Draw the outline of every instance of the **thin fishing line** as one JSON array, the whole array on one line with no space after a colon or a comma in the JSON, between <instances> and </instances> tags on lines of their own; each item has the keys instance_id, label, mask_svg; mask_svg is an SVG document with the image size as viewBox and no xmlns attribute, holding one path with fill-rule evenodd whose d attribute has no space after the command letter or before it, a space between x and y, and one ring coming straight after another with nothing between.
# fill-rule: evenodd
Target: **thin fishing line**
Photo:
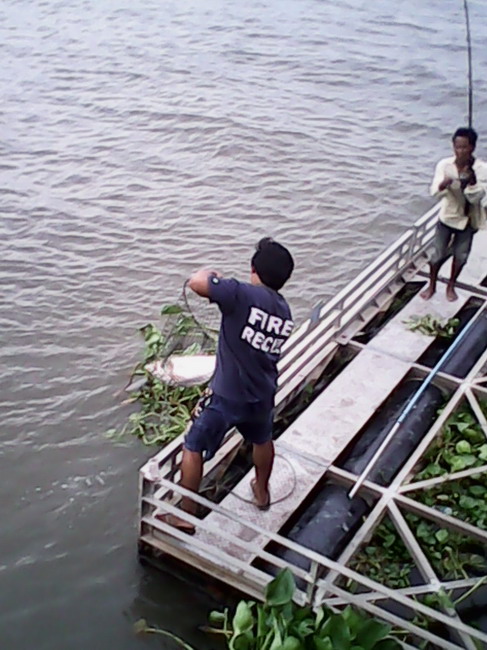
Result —
<instances>
[{"instance_id":1,"label":"thin fishing line","mask_svg":"<svg viewBox=\"0 0 487 650\"><path fill-rule=\"evenodd\" d=\"M202 323L197 317L192 309L188 299L187 292L187 288L189 283L189 279L184 282L182 292L182 298L186 309L196 324L205 335L210 335L210 338L214 338L215 334L218 334L218 330L207 325Z\"/></svg>"},{"instance_id":2,"label":"thin fishing line","mask_svg":"<svg viewBox=\"0 0 487 650\"><path fill-rule=\"evenodd\" d=\"M472 52L471 37L469 15L468 5L467 0L463 0L464 8L466 28L467 44L468 68L468 126L472 129L473 117L473 86L472 63Z\"/></svg>"}]
</instances>

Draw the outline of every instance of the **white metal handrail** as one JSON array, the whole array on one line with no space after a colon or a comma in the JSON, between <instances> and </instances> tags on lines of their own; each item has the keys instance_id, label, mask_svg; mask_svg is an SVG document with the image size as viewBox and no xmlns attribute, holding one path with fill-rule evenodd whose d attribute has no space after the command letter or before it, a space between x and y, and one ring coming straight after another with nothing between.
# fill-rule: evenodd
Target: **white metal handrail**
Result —
<instances>
[{"instance_id":1,"label":"white metal handrail","mask_svg":"<svg viewBox=\"0 0 487 650\"><path fill-rule=\"evenodd\" d=\"M415 513L438 525L470 536L482 543L486 543L487 533L409 497L408 477L428 446L463 398L473 402L473 411L485 430L486 420L475 397L485 397L487 390L483 385L487 358L486 350L464 380L443 378L452 386L453 394L443 412L389 487L383 487L371 481L365 481L362 489L375 496L377 503L338 560L334 561L278 534L264 529L250 521L238 521L247 529L280 547L292 551L309 563L308 571L291 562L285 562L303 586L298 592L298 601L314 605L350 603L446 650L470 649L473 638L487 645L487 635L465 623L455 614L430 608L415 599L418 594L436 593L440 590L469 588L470 580L439 580L401 514L402 510ZM240 518L232 511L197 494L189 492L174 482L183 440L176 440L156 455L158 467L163 469L160 479L155 482L146 475L147 465L140 471L140 540L195 565L199 562L209 574L219 577L257 597L263 595L266 583L274 573L266 567L282 568L284 561L266 545L260 545L225 531L210 518L198 519L180 510L175 504L180 496L189 496L197 503L232 522ZM337 296L319 309L317 323L307 322L296 332L284 355L290 362L281 365L281 380L276 402L283 403L288 395L316 369L336 343L336 338L383 289L396 278L401 277L424 254L432 239L438 209L436 205ZM355 571L348 566L358 548L368 540L384 515L399 522L404 542L425 580L421 588L393 589L378 583ZM155 509L177 514L208 534L225 539L225 545L212 545L203 539L191 538L153 517ZM434 632L419 628L403 614L392 614L384 601L392 601L402 609L417 612L446 627L452 633L452 641L441 638ZM330 467L328 477L353 485L359 478L338 468ZM260 560L259 568L233 555L228 544ZM352 594L343 587L343 580L353 580L365 593ZM237 437L229 437L225 443L229 450L237 444ZM177 498L169 503L163 499L172 492ZM429 489L427 483L416 484L415 489ZM227 453L223 448L222 457Z\"/></svg>"},{"instance_id":2,"label":"white metal handrail","mask_svg":"<svg viewBox=\"0 0 487 650\"><path fill-rule=\"evenodd\" d=\"M397 240L392 244L343 289L320 309L318 321L325 319L335 310L343 311L345 307L349 309L353 307L354 302L359 301L370 289L370 285L366 282L378 272L382 276L384 270L388 270L392 260L397 263L397 275L402 272L418 257L426 250L431 241L440 206L436 205L416 221L414 225L410 228ZM294 346L305 337L312 323L309 318L291 336L283 347L283 352L280 362L279 367L285 366L288 362L288 358ZM353 295L354 301L347 304L347 302Z\"/></svg>"},{"instance_id":3,"label":"white metal handrail","mask_svg":"<svg viewBox=\"0 0 487 650\"><path fill-rule=\"evenodd\" d=\"M436 205L417 220L417 221L339 293L319 309L318 320L316 324L307 319L290 337L283 348L283 353L278 365L279 372L276 408L279 409L333 351L338 346L336 339L364 307L375 299L380 292L397 277L402 275L427 250L432 238L440 205ZM182 435L167 445L154 457L160 466L167 464L175 465L177 456L181 455L182 445ZM225 449L231 450L239 442L234 435L232 439L228 440ZM213 469L214 463L205 465L205 475ZM142 470L147 471L146 465Z\"/></svg>"},{"instance_id":4,"label":"white metal handrail","mask_svg":"<svg viewBox=\"0 0 487 650\"><path fill-rule=\"evenodd\" d=\"M478 639L483 642L487 642L487 635L443 613L421 603L403 591L389 588L345 566L280 535L267 530L250 521L245 521L245 526L249 529L308 560L311 567L308 574L292 563L285 563L298 578L310 584L316 567L324 571L328 570L354 582L364 588L413 611L420 613L450 628ZM251 581L254 576L254 588L263 592L262 571L257 571L251 566L244 566L240 560L219 547L214 547L196 538L188 540L186 535L155 519L150 514L143 517L143 525L166 534L165 546L173 547L176 557L182 541L187 554L193 544L196 551L205 553L215 557L216 566L226 565L239 574L247 572L247 579ZM157 500L149 495L143 495L142 502L152 510L158 508L174 513L217 537L222 536L222 527L216 527L205 519L200 520L162 501ZM239 517L229 510L202 497L178 485L174 485L165 479L160 479L162 486L168 489L172 489L181 496L189 496L197 503L233 521L239 521ZM282 561L277 557L242 538L234 538L233 543L242 549L258 555L263 560L280 568ZM330 593L341 597L349 602L354 602L355 596L334 584L319 580L316 585L325 587L323 593ZM441 638L428 632L401 618L401 625L410 632L437 643ZM374 614L392 622L388 611L372 604L360 601L359 606L368 611L375 610ZM323 600L323 596L313 592L310 596L309 604L319 606ZM461 647L443 640L443 648L455 649ZM304 592L299 599L304 601ZM393 622L397 624L397 616Z\"/></svg>"}]
</instances>

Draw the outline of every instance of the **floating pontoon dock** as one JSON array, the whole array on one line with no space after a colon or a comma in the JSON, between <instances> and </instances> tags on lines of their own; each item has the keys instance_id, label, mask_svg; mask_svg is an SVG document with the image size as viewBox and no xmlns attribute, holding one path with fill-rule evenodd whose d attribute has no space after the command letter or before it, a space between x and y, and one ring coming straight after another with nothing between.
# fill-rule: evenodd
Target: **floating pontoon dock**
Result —
<instances>
[{"instance_id":1,"label":"floating pontoon dock","mask_svg":"<svg viewBox=\"0 0 487 650\"><path fill-rule=\"evenodd\" d=\"M201 495L193 495L178 485L182 440L176 439L155 456L160 473L156 482L147 465L140 470L140 546L143 553L168 555L252 597L261 599L266 585L280 568L289 566L298 583L296 601L316 607L322 604L339 608L349 603L410 633L412 638L429 641L435 648L476 650L473 638L487 647L487 634L462 621L453 605L435 609L422 603L420 597L443 590L459 596L479 582L479 576L444 581L436 574L403 514L415 513L437 525L466 535L487 547L487 532L410 497L413 490L425 490L444 481L477 475L487 471L487 466L471 468L448 476L413 483L413 470L458 404L467 400L487 438L487 422L478 399L487 400L487 341L466 377L460 378L439 370L433 382L448 395L445 408L387 487L336 466L336 460L406 377L427 378L431 369L419 361L434 339L407 328L405 322L413 316L432 315L442 320L453 318L467 303L476 305L474 319L484 316L487 304L487 230L477 233L470 258L460 278L457 301L448 302L445 297L445 281L439 281L436 296L425 302L417 293L365 344L356 336L375 316L386 311L400 291L409 283L427 283L427 258L439 210L435 206L332 300L315 308L312 315L289 339L279 365L279 387L275 402L278 414L321 376L340 349L346 349L352 358L326 387L276 440L276 459L270 486L272 499L277 501L267 512L258 511L251 503L250 472L217 504ZM282 535L317 486L327 480L351 489L360 478L358 494L371 504L370 511L335 561ZM422 578L422 583L403 589L389 588L349 568L355 553L369 540L385 515L394 523ZM215 458L204 466L206 484L220 478L242 442L238 432L230 432ZM196 535L189 536L155 518L157 512L173 512L196 525ZM179 511L178 502L187 493L208 513L200 519ZM411 622L411 612L420 613L448 631L448 639ZM358 593L345 586L352 581L359 586ZM300 560L291 563L282 557L287 554Z\"/></svg>"}]
</instances>

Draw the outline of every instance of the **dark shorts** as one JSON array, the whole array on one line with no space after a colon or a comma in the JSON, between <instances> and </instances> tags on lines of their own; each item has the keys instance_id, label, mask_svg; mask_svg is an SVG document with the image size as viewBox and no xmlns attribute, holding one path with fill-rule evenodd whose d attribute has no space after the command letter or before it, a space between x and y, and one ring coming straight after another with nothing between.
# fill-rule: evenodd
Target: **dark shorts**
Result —
<instances>
[{"instance_id":1,"label":"dark shorts","mask_svg":"<svg viewBox=\"0 0 487 650\"><path fill-rule=\"evenodd\" d=\"M247 441L254 444L264 444L272 439L273 409L259 403L253 404L232 402L210 392L202 396L193 414L193 422L185 438L184 447L190 451L205 453L205 460L212 458L221 444L226 433L235 426Z\"/></svg>"},{"instance_id":2,"label":"dark shorts","mask_svg":"<svg viewBox=\"0 0 487 650\"><path fill-rule=\"evenodd\" d=\"M469 225L463 230L454 229L438 221L434 239L434 247L430 262L432 264L442 264L451 255L461 264L465 264L468 258L471 248L473 236L476 231Z\"/></svg>"}]
</instances>

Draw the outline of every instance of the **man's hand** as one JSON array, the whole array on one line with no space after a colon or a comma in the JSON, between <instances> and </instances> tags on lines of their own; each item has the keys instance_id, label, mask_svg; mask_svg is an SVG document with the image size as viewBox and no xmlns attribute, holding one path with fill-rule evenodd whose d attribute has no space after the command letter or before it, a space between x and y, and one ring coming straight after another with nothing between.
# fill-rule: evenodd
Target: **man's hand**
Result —
<instances>
[{"instance_id":1,"label":"man's hand","mask_svg":"<svg viewBox=\"0 0 487 650\"><path fill-rule=\"evenodd\" d=\"M452 183L454 179L453 178L445 177L438 187L439 191L443 191L451 186Z\"/></svg>"},{"instance_id":2,"label":"man's hand","mask_svg":"<svg viewBox=\"0 0 487 650\"><path fill-rule=\"evenodd\" d=\"M203 297L209 297L209 282L211 277L221 278L222 274L214 270L202 269L192 274L189 280L188 284L189 288L199 295Z\"/></svg>"},{"instance_id":3,"label":"man's hand","mask_svg":"<svg viewBox=\"0 0 487 650\"><path fill-rule=\"evenodd\" d=\"M475 171L473 169L473 165L475 161L474 157L470 157L458 171L462 190L464 190L467 185L475 185L477 182Z\"/></svg>"},{"instance_id":4,"label":"man's hand","mask_svg":"<svg viewBox=\"0 0 487 650\"><path fill-rule=\"evenodd\" d=\"M472 168L470 171L470 177L468 183L468 185L475 185L477 184L477 180L475 172Z\"/></svg>"},{"instance_id":5,"label":"man's hand","mask_svg":"<svg viewBox=\"0 0 487 650\"><path fill-rule=\"evenodd\" d=\"M459 176L461 188L463 191L467 185L475 185L477 182L476 176L474 170L468 167L464 167L463 169L459 171Z\"/></svg>"}]
</instances>

